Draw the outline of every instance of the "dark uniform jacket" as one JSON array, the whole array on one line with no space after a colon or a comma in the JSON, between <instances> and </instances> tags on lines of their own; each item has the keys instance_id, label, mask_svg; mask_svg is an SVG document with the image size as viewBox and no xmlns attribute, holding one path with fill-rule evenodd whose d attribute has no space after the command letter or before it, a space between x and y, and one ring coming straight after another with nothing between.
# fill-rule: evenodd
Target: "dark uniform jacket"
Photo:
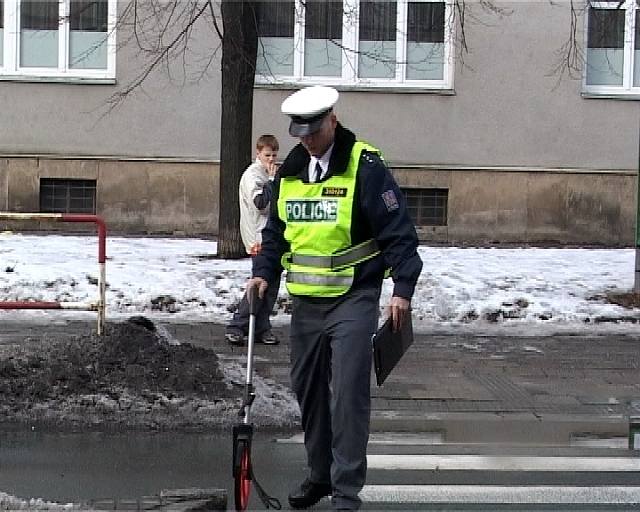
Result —
<instances>
[{"instance_id":1,"label":"dark uniform jacket","mask_svg":"<svg viewBox=\"0 0 640 512\"><path fill-rule=\"evenodd\" d=\"M416 231L407 211L405 198L383 162L377 154L363 151L357 176L351 227L351 236L353 245L375 238L381 251L379 255L356 266L353 288L376 288L381 286L386 268L390 268L394 284L393 295L411 299L418 278L422 268L422 262L417 252L418 241ZM273 184L269 221L262 232L262 250L253 260L253 276L272 282L282 269L280 263L282 254L289 251L289 245L283 236L285 224L278 216L277 207L281 176L295 176L308 183L308 168L310 156L302 145L298 144L291 151L280 168ZM333 149L325 178L342 173L346 170L352 148L356 140L352 132L338 124L336 130Z\"/></svg>"}]
</instances>

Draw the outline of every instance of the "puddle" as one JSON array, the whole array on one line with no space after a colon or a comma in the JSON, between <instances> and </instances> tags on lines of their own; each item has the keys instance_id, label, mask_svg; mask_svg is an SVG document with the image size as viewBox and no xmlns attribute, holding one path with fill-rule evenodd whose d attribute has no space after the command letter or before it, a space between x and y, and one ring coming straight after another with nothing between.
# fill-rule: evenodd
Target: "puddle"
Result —
<instances>
[{"instance_id":1,"label":"puddle","mask_svg":"<svg viewBox=\"0 0 640 512\"><path fill-rule=\"evenodd\" d=\"M83 502L93 499L122 499L156 495L163 489L194 487L231 488L231 434L223 434L130 433L124 434L85 433L66 434L33 432L2 432L0 440L0 491L22 498L39 498L60 503Z\"/></svg>"}]
</instances>

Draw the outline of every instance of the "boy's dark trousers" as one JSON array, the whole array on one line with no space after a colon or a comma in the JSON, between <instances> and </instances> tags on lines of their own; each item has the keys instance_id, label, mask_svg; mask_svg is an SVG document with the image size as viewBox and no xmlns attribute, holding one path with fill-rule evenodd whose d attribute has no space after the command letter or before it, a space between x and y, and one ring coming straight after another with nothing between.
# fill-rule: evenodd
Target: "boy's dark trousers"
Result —
<instances>
[{"instance_id":1,"label":"boy's dark trousers","mask_svg":"<svg viewBox=\"0 0 640 512\"><path fill-rule=\"evenodd\" d=\"M261 334L265 333L271 329L270 316L277 298L280 284L280 274L274 282L270 282L266 291L259 310L257 311L255 329L256 336L259 340ZM237 329L247 336L249 327L249 305L246 292L245 292L236 312L235 312L231 321L228 325L226 329Z\"/></svg>"}]
</instances>

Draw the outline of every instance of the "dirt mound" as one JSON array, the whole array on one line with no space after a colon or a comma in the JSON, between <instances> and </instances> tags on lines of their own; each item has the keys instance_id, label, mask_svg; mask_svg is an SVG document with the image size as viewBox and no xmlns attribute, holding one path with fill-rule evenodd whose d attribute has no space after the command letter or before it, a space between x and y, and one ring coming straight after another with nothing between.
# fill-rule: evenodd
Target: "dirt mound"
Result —
<instances>
[{"instance_id":1,"label":"dirt mound","mask_svg":"<svg viewBox=\"0 0 640 512\"><path fill-rule=\"evenodd\" d=\"M640 308L640 293L629 292L615 293L611 292L606 295L606 299L611 303L616 304L623 307L627 309Z\"/></svg>"},{"instance_id":2,"label":"dirt mound","mask_svg":"<svg viewBox=\"0 0 640 512\"><path fill-rule=\"evenodd\" d=\"M30 403L70 396L92 394L120 390L134 394L144 391L164 395L170 398L175 395L212 399L231 398L234 394L224 382L216 354L211 351L187 344L171 345L156 334L143 326L129 322L108 327L104 336L73 337L68 339L54 340L48 346L36 351L28 349L0 361L0 395L11 398L14 403Z\"/></svg>"},{"instance_id":3,"label":"dirt mound","mask_svg":"<svg viewBox=\"0 0 640 512\"><path fill-rule=\"evenodd\" d=\"M45 336L15 345L6 344L0 347L0 413L5 421L41 423L59 427L90 426L94 427L160 429L187 428L199 429L228 423L238 409L241 388L228 382L213 351L187 344L171 343L156 332L152 324L133 320L125 323L108 325L104 336L92 334L51 339Z\"/></svg>"}]
</instances>

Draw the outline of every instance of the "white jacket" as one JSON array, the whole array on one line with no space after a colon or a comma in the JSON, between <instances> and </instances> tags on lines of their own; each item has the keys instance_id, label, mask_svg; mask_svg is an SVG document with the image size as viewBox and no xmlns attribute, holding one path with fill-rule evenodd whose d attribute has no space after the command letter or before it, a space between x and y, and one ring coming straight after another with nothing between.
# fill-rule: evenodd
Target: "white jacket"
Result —
<instances>
[{"instance_id":1,"label":"white jacket","mask_svg":"<svg viewBox=\"0 0 640 512\"><path fill-rule=\"evenodd\" d=\"M258 210L254 203L254 198L262 193L264 185L269 181L269 176L267 171L257 158L244 172L241 178L239 186L240 224L240 232L247 254L251 254L251 248L256 244L261 242L261 232L267 222L269 214L269 206L262 210Z\"/></svg>"}]
</instances>

